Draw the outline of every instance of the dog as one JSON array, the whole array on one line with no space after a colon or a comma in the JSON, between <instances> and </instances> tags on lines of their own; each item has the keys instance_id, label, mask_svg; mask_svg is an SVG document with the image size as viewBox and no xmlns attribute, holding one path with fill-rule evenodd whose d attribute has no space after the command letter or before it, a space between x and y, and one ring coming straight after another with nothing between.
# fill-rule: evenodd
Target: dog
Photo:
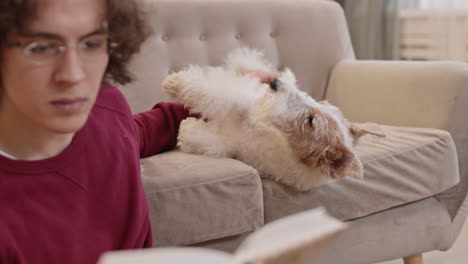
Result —
<instances>
[{"instance_id":1,"label":"dog","mask_svg":"<svg viewBox=\"0 0 468 264\"><path fill-rule=\"evenodd\" d=\"M243 47L230 52L226 58L224 64L218 67L206 67L191 65L180 71L169 75L162 83L162 89L172 100L182 103L193 112L201 114L200 118L191 117L181 122L178 137L178 145L183 152L193 153L237 159L255 168L263 176L293 187L298 190L305 191L335 179L342 178L346 176L358 179L363 179L363 166L353 151L353 147L361 136L368 133L383 137L381 133L364 129L347 121L339 109L326 101L318 102L298 88L295 76L291 70L287 68L269 84L264 84L250 73L256 70L275 71L261 52Z\"/></svg>"}]
</instances>

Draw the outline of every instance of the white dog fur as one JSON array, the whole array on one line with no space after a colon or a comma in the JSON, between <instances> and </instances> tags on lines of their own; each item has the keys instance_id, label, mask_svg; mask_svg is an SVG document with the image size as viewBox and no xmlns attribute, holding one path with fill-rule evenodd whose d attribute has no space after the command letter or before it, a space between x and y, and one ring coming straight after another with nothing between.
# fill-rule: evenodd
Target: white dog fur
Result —
<instances>
[{"instance_id":1,"label":"white dog fur","mask_svg":"<svg viewBox=\"0 0 468 264\"><path fill-rule=\"evenodd\" d=\"M352 150L354 144L359 137L367 133L378 134L360 128L347 122L338 108L324 101L318 102L297 88L295 75L288 69L281 73L277 89L266 84L261 84L258 78L248 73L256 70L273 71L273 67L259 51L241 48L231 52L227 57L224 65L217 67L190 66L182 71L169 75L162 83L163 91L176 101L184 104L193 112L201 114L201 118L189 118L181 122L177 143L184 152L234 158L242 161L257 169L262 177L268 177L301 190L307 190L333 179L349 176L360 180L363 176L363 169L361 163L354 154Z\"/></svg>"}]
</instances>

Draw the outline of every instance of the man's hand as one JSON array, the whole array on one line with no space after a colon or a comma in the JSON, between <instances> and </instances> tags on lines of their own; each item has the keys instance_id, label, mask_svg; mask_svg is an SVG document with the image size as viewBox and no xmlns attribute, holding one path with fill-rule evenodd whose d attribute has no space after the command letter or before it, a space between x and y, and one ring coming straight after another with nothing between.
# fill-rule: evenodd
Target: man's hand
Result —
<instances>
[{"instance_id":1,"label":"man's hand","mask_svg":"<svg viewBox=\"0 0 468 264\"><path fill-rule=\"evenodd\" d=\"M256 70L247 74L250 75L253 77L259 78L261 83L269 84L274 78L278 78L282 75L280 73L276 72L272 72L260 70Z\"/></svg>"}]
</instances>

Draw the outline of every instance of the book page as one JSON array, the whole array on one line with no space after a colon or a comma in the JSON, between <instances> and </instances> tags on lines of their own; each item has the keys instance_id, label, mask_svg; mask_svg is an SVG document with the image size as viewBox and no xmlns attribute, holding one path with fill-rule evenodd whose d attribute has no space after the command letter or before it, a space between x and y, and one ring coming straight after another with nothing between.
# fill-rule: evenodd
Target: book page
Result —
<instances>
[{"instance_id":1,"label":"book page","mask_svg":"<svg viewBox=\"0 0 468 264\"><path fill-rule=\"evenodd\" d=\"M320 253L322 248L335 238L338 234L345 230L346 224L328 215L323 208L319 208L288 216L277 220L267 224L247 237L239 247L234 255L234 259L241 263L284 264L310 263Z\"/></svg>"},{"instance_id":2,"label":"book page","mask_svg":"<svg viewBox=\"0 0 468 264\"><path fill-rule=\"evenodd\" d=\"M163 248L157 248L133 250L112 251L103 254L97 264L160 264L158 263L167 264L188 264L186 263L195 264L239 264L232 259L232 255L219 251L205 248L187 247L167 247Z\"/></svg>"},{"instance_id":3,"label":"book page","mask_svg":"<svg viewBox=\"0 0 468 264\"><path fill-rule=\"evenodd\" d=\"M346 224L328 215L323 208L319 208L288 216L269 223L265 225L247 237L233 255L224 252L206 248L190 247L176 247L158 248L134 250L114 251L103 254L97 264L152 264L157 263L180 264L291 264L311 264L324 247L346 228Z\"/></svg>"}]
</instances>

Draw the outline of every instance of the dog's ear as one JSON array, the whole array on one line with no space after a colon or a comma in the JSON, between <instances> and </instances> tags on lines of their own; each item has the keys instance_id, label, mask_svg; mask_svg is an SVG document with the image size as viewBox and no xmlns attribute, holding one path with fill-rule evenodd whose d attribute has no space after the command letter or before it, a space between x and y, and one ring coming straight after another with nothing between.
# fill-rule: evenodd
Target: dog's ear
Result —
<instances>
[{"instance_id":1,"label":"dog's ear","mask_svg":"<svg viewBox=\"0 0 468 264\"><path fill-rule=\"evenodd\" d=\"M369 134L380 137L386 137L385 133L379 125L374 123L367 123L359 124L351 123L350 126L350 131L353 136L355 140L366 134Z\"/></svg>"},{"instance_id":2,"label":"dog's ear","mask_svg":"<svg viewBox=\"0 0 468 264\"><path fill-rule=\"evenodd\" d=\"M354 178L361 179L363 178L363 168L361 163L354 153L344 144L338 144L338 146L334 148L328 150L318 161L318 167L321 172L335 179L341 178L347 176Z\"/></svg>"}]
</instances>

